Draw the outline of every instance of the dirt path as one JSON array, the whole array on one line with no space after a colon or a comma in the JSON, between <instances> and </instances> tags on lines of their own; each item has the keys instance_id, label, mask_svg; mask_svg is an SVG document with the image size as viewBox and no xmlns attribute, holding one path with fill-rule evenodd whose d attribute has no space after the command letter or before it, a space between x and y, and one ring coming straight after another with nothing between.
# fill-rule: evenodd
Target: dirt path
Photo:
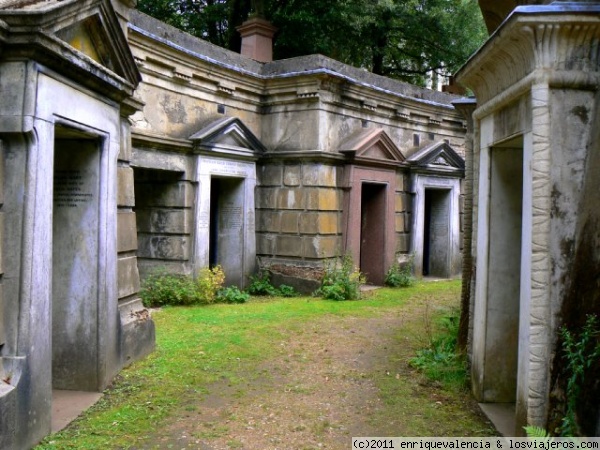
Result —
<instances>
[{"instance_id":1,"label":"dirt path","mask_svg":"<svg viewBox=\"0 0 600 450\"><path fill-rule=\"evenodd\" d=\"M407 389L407 404L417 401L417 397L425 395L425 401L436 407L443 408L444 404L458 401L446 397L439 387L429 385L408 366L406 359L413 350L403 346L397 333L405 324L406 314L399 312L393 316L374 318L350 318L326 317L300 330L290 331L286 340L272 343L280 348L280 356L259 368L257 377L234 383L224 381L209 387L209 394L192 404L185 405L165 429L157 430L144 449L198 449L209 450L232 449L349 449L352 436L406 436L406 412L389 408L376 382L383 377L391 377L402 382L403 389ZM479 421L484 435L489 432L489 426L480 418L472 401L462 399L460 405L452 405L471 416L469 420ZM408 413L417 416L422 413L417 410ZM462 434L460 427L452 435ZM436 419L424 417L424 422Z\"/></svg>"}]
</instances>

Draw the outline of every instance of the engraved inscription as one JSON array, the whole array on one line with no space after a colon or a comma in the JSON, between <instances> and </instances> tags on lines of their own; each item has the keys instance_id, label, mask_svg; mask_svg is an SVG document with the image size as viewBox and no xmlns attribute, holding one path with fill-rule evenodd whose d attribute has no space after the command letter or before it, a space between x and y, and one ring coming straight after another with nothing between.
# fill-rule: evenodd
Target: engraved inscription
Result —
<instances>
[{"instance_id":1,"label":"engraved inscription","mask_svg":"<svg viewBox=\"0 0 600 450\"><path fill-rule=\"evenodd\" d=\"M88 203L93 199L93 194L86 189L81 170L56 170L54 178L54 207L60 207L75 208L83 204Z\"/></svg>"},{"instance_id":2,"label":"engraved inscription","mask_svg":"<svg viewBox=\"0 0 600 450\"><path fill-rule=\"evenodd\" d=\"M221 217L223 229L238 229L242 227L243 216L242 212L242 208L238 206L224 206L222 209L222 213Z\"/></svg>"}]
</instances>

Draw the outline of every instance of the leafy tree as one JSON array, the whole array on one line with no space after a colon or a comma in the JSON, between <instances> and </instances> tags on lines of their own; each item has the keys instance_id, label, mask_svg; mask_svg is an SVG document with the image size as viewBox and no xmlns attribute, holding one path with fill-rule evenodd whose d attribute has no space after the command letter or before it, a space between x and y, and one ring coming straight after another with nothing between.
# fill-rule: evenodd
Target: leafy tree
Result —
<instances>
[{"instance_id":1,"label":"leafy tree","mask_svg":"<svg viewBox=\"0 0 600 450\"><path fill-rule=\"evenodd\" d=\"M239 35L235 29L251 14L266 17L279 29L275 42L274 53L276 59L319 53L352 65L365 68L375 73L398 78L417 84L423 84L428 76L446 75L455 71L484 40L487 35L476 0L251 0L139 0L138 8L146 13L215 44L237 51L241 48Z\"/></svg>"}]
</instances>

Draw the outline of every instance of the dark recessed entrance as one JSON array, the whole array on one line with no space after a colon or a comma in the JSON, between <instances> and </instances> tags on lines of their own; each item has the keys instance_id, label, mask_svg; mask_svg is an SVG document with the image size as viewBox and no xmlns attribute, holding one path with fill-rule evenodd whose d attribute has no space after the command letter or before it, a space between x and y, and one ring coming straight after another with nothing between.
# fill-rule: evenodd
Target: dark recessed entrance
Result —
<instances>
[{"instance_id":1,"label":"dark recessed entrance","mask_svg":"<svg viewBox=\"0 0 600 450\"><path fill-rule=\"evenodd\" d=\"M53 211L52 314L52 387L58 389L95 391L99 388L98 369L99 360L99 300L101 288L99 284L100 260L99 256L100 154L99 141L95 139L61 138L62 134L68 135L67 131L56 130L58 137L55 141Z\"/></svg>"},{"instance_id":2,"label":"dark recessed entrance","mask_svg":"<svg viewBox=\"0 0 600 450\"><path fill-rule=\"evenodd\" d=\"M362 183L361 200L361 223L360 270L366 277L368 282L372 284L383 285L385 274L385 235L386 213L386 195L387 185L377 183Z\"/></svg>"},{"instance_id":3,"label":"dark recessed entrance","mask_svg":"<svg viewBox=\"0 0 600 450\"><path fill-rule=\"evenodd\" d=\"M209 256L209 266L221 265L226 275L226 284L243 285L244 237L244 179L223 177L212 177L211 182Z\"/></svg>"},{"instance_id":4,"label":"dark recessed entrance","mask_svg":"<svg viewBox=\"0 0 600 450\"><path fill-rule=\"evenodd\" d=\"M450 276L449 270L450 260L450 209L451 191L439 189L425 189L424 214L424 221L423 262L423 275L426 276L446 277Z\"/></svg>"}]
</instances>

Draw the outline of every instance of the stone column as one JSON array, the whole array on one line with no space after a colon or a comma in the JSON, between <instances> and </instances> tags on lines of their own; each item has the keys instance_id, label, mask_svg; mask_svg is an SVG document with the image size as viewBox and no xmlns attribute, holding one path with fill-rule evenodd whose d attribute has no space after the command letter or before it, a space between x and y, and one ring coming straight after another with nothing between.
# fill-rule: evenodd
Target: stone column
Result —
<instances>
[{"instance_id":1,"label":"stone column","mask_svg":"<svg viewBox=\"0 0 600 450\"><path fill-rule=\"evenodd\" d=\"M454 107L464 116L467 122L467 132L465 138L465 179L463 196L464 200L463 225L462 281L461 304L461 315L459 324L458 347L471 353L469 343L472 331L472 316L474 299L471 294L474 270L474 259L472 242L473 234L473 166L474 126L473 113L476 107L476 101L473 97L453 102Z\"/></svg>"}]
</instances>

